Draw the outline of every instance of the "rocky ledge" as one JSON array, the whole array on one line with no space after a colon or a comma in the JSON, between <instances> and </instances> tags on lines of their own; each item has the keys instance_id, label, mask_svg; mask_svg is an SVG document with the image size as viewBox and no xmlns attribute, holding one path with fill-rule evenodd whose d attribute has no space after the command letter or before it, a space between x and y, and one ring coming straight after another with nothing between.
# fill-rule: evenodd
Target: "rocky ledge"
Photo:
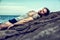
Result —
<instances>
[{"instance_id":1,"label":"rocky ledge","mask_svg":"<svg viewBox=\"0 0 60 40\"><path fill-rule=\"evenodd\" d=\"M40 18L36 20L34 20L22 25L23 24L17 25L16 25L13 27L9 29L4 29L0 30L0 40L60 40L60 11L56 12L51 12L50 15L49 15L45 17Z\"/></svg>"}]
</instances>

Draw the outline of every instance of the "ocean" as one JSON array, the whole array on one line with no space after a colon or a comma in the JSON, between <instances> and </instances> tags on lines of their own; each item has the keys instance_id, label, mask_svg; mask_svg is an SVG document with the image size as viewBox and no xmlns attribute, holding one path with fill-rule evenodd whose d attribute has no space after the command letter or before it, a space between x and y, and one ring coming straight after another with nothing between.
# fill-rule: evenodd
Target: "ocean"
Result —
<instances>
[{"instance_id":1,"label":"ocean","mask_svg":"<svg viewBox=\"0 0 60 40\"><path fill-rule=\"evenodd\" d=\"M8 21L8 20L21 16L19 17L23 18L23 16L17 15L0 15L0 23L3 23Z\"/></svg>"}]
</instances>

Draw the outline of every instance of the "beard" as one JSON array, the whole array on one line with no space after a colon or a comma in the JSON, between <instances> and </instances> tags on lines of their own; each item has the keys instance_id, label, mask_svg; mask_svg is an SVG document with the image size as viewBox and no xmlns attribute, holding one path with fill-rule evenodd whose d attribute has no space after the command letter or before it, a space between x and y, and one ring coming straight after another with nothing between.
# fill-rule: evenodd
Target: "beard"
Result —
<instances>
[{"instance_id":1,"label":"beard","mask_svg":"<svg viewBox=\"0 0 60 40\"><path fill-rule=\"evenodd\" d=\"M42 18L42 16L46 16L50 14L49 13L45 13L43 14L39 12L38 13Z\"/></svg>"}]
</instances>

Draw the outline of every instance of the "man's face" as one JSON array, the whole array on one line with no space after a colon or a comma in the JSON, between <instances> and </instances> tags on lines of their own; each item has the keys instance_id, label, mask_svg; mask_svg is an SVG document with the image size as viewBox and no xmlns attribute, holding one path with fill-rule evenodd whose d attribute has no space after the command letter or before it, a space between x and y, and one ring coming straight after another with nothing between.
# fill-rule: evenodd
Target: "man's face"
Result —
<instances>
[{"instance_id":1,"label":"man's face","mask_svg":"<svg viewBox=\"0 0 60 40\"><path fill-rule=\"evenodd\" d=\"M44 8L39 11L40 14L43 14L47 13L47 9Z\"/></svg>"}]
</instances>

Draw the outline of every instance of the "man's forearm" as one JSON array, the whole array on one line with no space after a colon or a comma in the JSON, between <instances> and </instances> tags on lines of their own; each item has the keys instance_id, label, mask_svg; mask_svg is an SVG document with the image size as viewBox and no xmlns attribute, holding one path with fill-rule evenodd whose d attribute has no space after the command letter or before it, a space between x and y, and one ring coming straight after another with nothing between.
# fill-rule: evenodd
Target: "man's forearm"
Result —
<instances>
[{"instance_id":1,"label":"man's forearm","mask_svg":"<svg viewBox=\"0 0 60 40\"><path fill-rule=\"evenodd\" d=\"M23 24L27 22L32 21L34 19L32 17L28 17L28 18L23 19L15 23L16 24Z\"/></svg>"}]
</instances>

